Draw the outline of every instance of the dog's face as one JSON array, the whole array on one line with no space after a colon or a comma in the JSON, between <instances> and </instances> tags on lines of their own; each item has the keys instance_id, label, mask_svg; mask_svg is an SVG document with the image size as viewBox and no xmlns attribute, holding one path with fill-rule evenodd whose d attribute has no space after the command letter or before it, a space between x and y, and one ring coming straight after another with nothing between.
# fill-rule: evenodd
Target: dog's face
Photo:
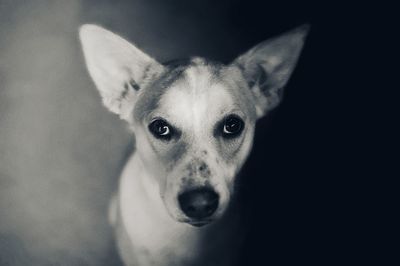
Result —
<instances>
[{"instance_id":1,"label":"dog's face","mask_svg":"<svg viewBox=\"0 0 400 266\"><path fill-rule=\"evenodd\" d=\"M252 143L256 114L252 96L237 67L228 67L195 58L187 62L178 64L167 64L163 73L137 97L137 103L133 110L133 120L132 124L137 138L137 151L152 174L157 180L161 195L169 212L175 219L199 225L219 216L224 211L234 187L234 178L248 154ZM190 209L190 201L195 201L197 196L198 201L204 201L213 215L207 216L206 205L204 210ZM195 190L193 199L183 200L180 196Z\"/></svg>"},{"instance_id":2,"label":"dog's face","mask_svg":"<svg viewBox=\"0 0 400 266\"><path fill-rule=\"evenodd\" d=\"M279 103L282 89L287 82L299 56L307 30L305 26L274 39L262 43L236 59L233 63L226 65L197 58L160 64L131 44L114 34L94 25L86 25L81 28L80 34L88 69L102 96L103 102L107 107L129 123L136 136L137 152L153 183L173 219L198 226L203 225L221 216L227 207L234 190L235 179L251 149L256 121Z\"/></svg>"}]
</instances>

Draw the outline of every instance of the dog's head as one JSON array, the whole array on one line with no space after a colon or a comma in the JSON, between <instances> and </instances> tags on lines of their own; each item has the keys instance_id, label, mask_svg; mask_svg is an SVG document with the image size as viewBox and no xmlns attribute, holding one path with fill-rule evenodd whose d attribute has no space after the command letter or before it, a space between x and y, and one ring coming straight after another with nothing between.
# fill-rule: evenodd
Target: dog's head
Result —
<instances>
[{"instance_id":1,"label":"dog's head","mask_svg":"<svg viewBox=\"0 0 400 266\"><path fill-rule=\"evenodd\" d=\"M268 40L256 46L227 65L196 58L184 61L175 61L161 64L122 38L104 29L94 25L84 25L79 32L88 69L102 97L104 105L129 123L136 136L137 152L159 193L169 213L175 220L196 225L203 225L221 216L228 204L234 189L235 178L249 154L252 144L256 120L278 105L284 88L295 66L304 42L308 27L304 26L273 39Z\"/></svg>"}]
</instances>

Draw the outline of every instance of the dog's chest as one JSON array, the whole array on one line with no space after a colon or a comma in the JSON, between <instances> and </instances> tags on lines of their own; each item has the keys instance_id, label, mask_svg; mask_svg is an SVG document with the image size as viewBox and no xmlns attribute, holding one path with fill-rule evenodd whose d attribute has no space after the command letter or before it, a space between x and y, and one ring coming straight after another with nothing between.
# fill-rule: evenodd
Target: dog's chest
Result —
<instances>
[{"instance_id":1,"label":"dog's chest","mask_svg":"<svg viewBox=\"0 0 400 266\"><path fill-rule=\"evenodd\" d=\"M204 230L204 228L192 228L188 225L180 224L177 226L166 226L150 220L144 222L142 218L137 216L133 227L129 226L130 220L125 218L119 212L116 225L117 240L120 253L126 265L143 266L198 266L202 265L217 266L232 265L226 261L231 259L224 257L220 254L226 254L225 248L236 254L231 245L233 242L228 239L226 232L221 232L218 234L212 231ZM126 227L125 223L129 224Z\"/></svg>"},{"instance_id":2,"label":"dog's chest","mask_svg":"<svg viewBox=\"0 0 400 266\"><path fill-rule=\"evenodd\" d=\"M171 228L171 230L160 230L159 226L155 226L151 221L144 225L139 217L137 220L137 226L133 228L127 228L124 223L120 214L118 215L116 226L117 241L120 253L126 265L143 266L141 265L153 266L174 265L178 266L183 265L196 265L189 262L192 261L196 261L196 255L194 251L198 250L196 243L198 243L193 235L190 239L184 236L179 234Z\"/></svg>"},{"instance_id":3,"label":"dog's chest","mask_svg":"<svg viewBox=\"0 0 400 266\"><path fill-rule=\"evenodd\" d=\"M239 239L227 237L226 232L220 232L219 235L213 232L198 234L188 233L183 235L172 230L165 233L160 233L157 229L150 231L136 231L128 233L127 229L123 224L121 219L119 218L117 230L117 239L119 251L125 265L140 266L222 266L234 265L232 263L235 259L238 252L238 247ZM160 237L162 234L165 238Z\"/></svg>"}]
</instances>

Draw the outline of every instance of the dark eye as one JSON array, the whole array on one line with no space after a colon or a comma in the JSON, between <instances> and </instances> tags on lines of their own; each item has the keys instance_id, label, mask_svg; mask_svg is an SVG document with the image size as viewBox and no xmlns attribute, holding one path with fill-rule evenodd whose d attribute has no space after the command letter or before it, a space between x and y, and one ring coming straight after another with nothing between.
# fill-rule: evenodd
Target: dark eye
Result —
<instances>
[{"instance_id":1,"label":"dark eye","mask_svg":"<svg viewBox=\"0 0 400 266\"><path fill-rule=\"evenodd\" d=\"M229 115L225 120L223 126L223 136L228 137L233 137L237 136L242 132L244 125L244 123L242 119L235 115Z\"/></svg>"},{"instance_id":2,"label":"dark eye","mask_svg":"<svg viewBox=\"0 0 400 266\"><path fill-rule=\"evenodd\" d=\"M157 119L150 123L149 128L150 131L156 138L168 140L171 138L172 134L172 128L165 120L161 119Z\"/></svg>"}]
</instances>

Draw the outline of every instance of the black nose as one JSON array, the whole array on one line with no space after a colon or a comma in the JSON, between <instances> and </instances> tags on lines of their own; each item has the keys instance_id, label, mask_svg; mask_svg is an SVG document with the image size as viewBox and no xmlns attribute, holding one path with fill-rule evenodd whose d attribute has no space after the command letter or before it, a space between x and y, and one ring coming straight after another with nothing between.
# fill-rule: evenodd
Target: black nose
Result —
<instances>
[{"instance_id":1,"label":"black nose","mask_svg":"<svg viewBox=\"0 0 400 266\"><path fill-rule=\"evenodd\" d=\"M215 212L218 206L219 198L217 193L210 189L203 188L201 189L197 189L188 191L183 193L178 196L179 203L182 210L189 218L202 219L209 217Z\"/></svg>"}]
</instances>

